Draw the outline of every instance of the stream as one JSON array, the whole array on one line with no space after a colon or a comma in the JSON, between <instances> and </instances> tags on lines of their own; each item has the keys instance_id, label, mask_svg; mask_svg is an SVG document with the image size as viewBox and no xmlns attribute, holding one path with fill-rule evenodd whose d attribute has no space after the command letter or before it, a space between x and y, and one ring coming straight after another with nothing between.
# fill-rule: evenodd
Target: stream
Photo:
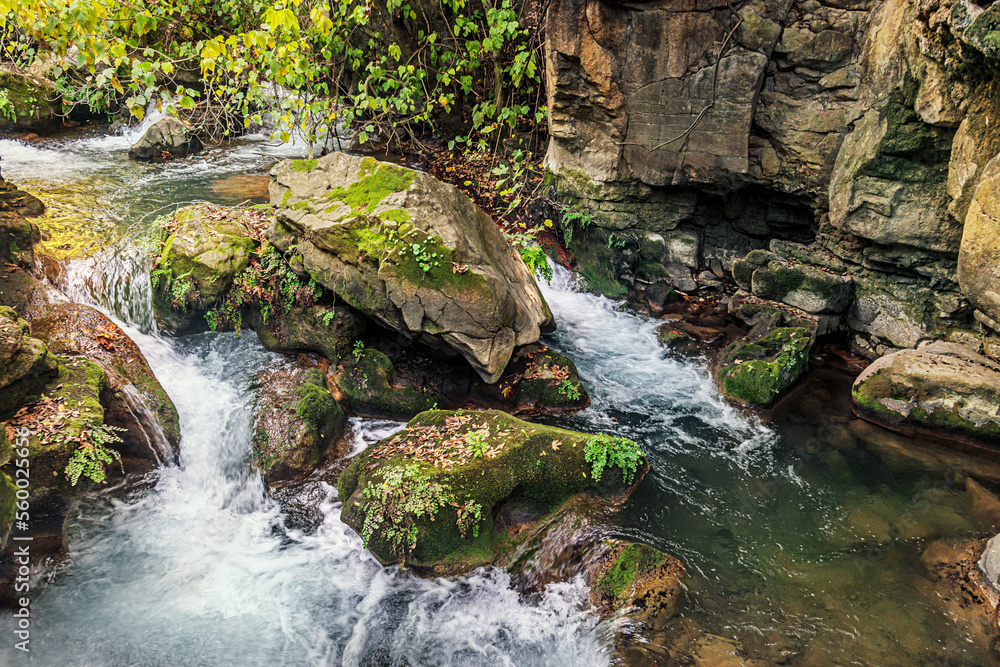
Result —
<instances>
[{"instance_id":1,"label":"stream","mask_svg":"<svg viewBox=\"0 0 1000 667\"><path fill-rule=\"evenodd\" d=\"M125 155L136 130L122 135L83 134L31 143L0 139L4 178L41 197L50 209L37 222L45 235L42 248L67 263L62 286L72 298L102 308L137 342L181 415L181 465L158 469L145 479L88 495L69 518L69 557L62 566L39 573L34 586L31 665L607 665L611 658L611 628L588 609L582 580L550 585L538 599L518 596L505 572L487 567L467 577L429 580L378 565L340 518L335 488L326 485L320 526L306 529L289 520L249 463L253 376L281 358L263 349L253 334L204 334L178 339L158 336L152 321L143 237L157 216L193 199L229 205L267 199L253 175L297 149L254 142L160 165L130 162ZM688 590L682 613L712 634L740 642L752 657L795 665L992 665L987 639L973 620L940 603L932 585L921 575L920 554L935 539L977 536L956 464L936 455L932 445L909 451L907 440L851 418L848 375L820 369L797 398L766 426L720 400L704 359L666 351L656 343L656 322L635 315L608 299L582 292L572 274L558 266L552 283L541 286L560 328L545 341L575 359L594 401L588 410L553 421L568 428L622 435L637 440L650 455L651 472L624 508L609 515L603 533L649 543L686 563ZM354 452L403 426L384 421L351 419ZM6 640L0 647L0 665L15 665L26 661ZM0 617L0 636L11 637L11 619Z\"/></svg>"}]
</instances>

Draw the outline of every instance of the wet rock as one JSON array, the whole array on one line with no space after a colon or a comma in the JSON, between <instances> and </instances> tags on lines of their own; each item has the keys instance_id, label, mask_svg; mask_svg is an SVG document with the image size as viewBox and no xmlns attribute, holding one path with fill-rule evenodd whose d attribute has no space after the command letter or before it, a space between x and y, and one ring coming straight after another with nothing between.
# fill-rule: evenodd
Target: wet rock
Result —
<instances>
[{"instance_id":1,"label":"wet rock","mask_svg":"<svg viewBox=\"0 0 1000 667\"><path fill-rule=\"evenodd\" d=\"M626 613L630 619L654 627L660 627L677 613L683 589L684 573L683 565L675 558L645 544L615 540L606 540L600 546L594 567L588 571L587 576L591 592L591 601L604 617L621 612Z\"/></svg>"},{"instance_id":2,"label":"wet rock","mask_svg":"<svg viewBox=\"0 0 1000 667\"><path fill-rule=\"evenodd\" d=\"M942 602L949 614L962 621L971 634L990 640L996 636L998 593L991 583L997 580L991 576L996 574L995 563L991 560L995 553L995 544L981 540L940 540L932 543L919 555L924 577L932 584L934 596Z\"/></svg>"},{"instance_id":3,"label":"wet rock","mask_svg":"<svg viewBox=\"0 0 1000 667\"><path fill-rule=\"evenodd\" d=\"M17 489L14 482L9 475L0 470L0 553L5 549L15 517L16 501L16 493ZM6 428L0 425L0 468L6 465L13 457L12 447L7 435Z\"/></svg>"},{"instance_id":4,"label":"wet rock","mask_svg":"<svg viewBox=\"0 0 1000 667\"><path fill-rule=\"evenodd\" d=\"M391 361L385 354L375 349L363 348L346 356L335 376L336 386L355 413L372 417L408 420L425 411L443 405L445 399L423 393L413 388L396 385L396 373Z\"/></svg>"},{"instance_id":5,"label":"wet rock","mask_svg":"<svg viewBox=\"0 0 1000 667\"><path fill-rule=\"evenodd\" d=\"M240 219L240 211L209 205L196 205L178 210L164 229L165 236L160 254L150 275L153 292L154 311L162 327L172 332L184 332L195 326L200 327L205 313L215 306L232 286L235 278L249 266L252 253L256 250L257 245Z\"/></svg>"},{"instance_id":6,"label":"wet rock","mask_svg":"<svg viewBox=\"0 0 1000 667\"><path fill-rule=\"evenodd\" d=\"M166 157L181 157L200 152L204 147L201 141L184 122L172 117L164 117L151 125L137 142L129 148L129 157L140 160L151 160Z\"/></svg>"},{"instance_id":7,"label":"wet rock","mask_svg":"<svg viewBox=\"0 0 1000 667\"><path fill-rule=\"evenodd\" d=\"M644 455L635 443L621 439L590 435L525 422L496 410L477 412L430 411L417 416L404 431L370 447L354 459L338 480L338 493L344 500L343 521L360 533L370 551L385 564L402 561L436 574L464 572L497 560L514 545L495 526L493 510L503 503L521 501L534 506L539 516L547 514L569 498L587 492L619 502L628 496L649 468Z\"/></svg>"},{"instance_id":8,"label":"wet rock","mask_svg":"<svg viewBox=\"0 0 1000 667\"><path fill-rule=\"evenodd\" d=\"M725 396L738 403L754 407L766 408L801 380L808 371L808 360L813 340L808 330L800 327L787 327L773 326L772 321L761 321L746 337L731 344L720 354L716 381Z\"/></svg>"},{"instance_id":9,"label":"wet rock","mask_svg":"<svg viewBox=\"0 0 1000 667\"><path fill-rule=\"evenodd\" d=\"M280 366L265 370L255 379L260 389L255 409L252 453L256 464L266 484L294 478L311 472L325 452L343 434L345 423L344 413L332 395L322 371L301 362L288 361Z\"/></svg>"},{"instance_id":10,"label":"wet rock","mask_svg":"<svg viewBox=\"0 0 1000 667\"><path fill-rule=\"evenodd\" d=\"M0 68L0 91L5 92L6 102L5 107L0 116L0 134L8 135L17 132L36 132L43 133L54 129L59 123L58 114L61 110L53 84L43 78L23 73L14 72L5 68Z\"/></svg>"},{"instance_id":11,"label":"wet rock","mask_svg":"<svg viewBox=\"0 0 1000 667\"><path fill-rule=\"evenodd\" d=\"M590 397L579 375L576 365L570 358L543 345L533 344L516 350L507 369L499 384L503 395L512 399L518 409L532 408L539 410L574 410L586 408L590 402Z\"/></svg>"},{"instance_id":12,"label":"wet rock","mask_svg":"<svg viewBox=\"0 0 1000 667\"><path fill-rule=\"evenodd\" d=\"M853 295L853 280L848 276L832 272L816 266L796 262L767 251L757 250L750 253L745 259L735 261L733 268L733 274L739 285L761 299L779 301L812 314L837 314L843 312L849 304Z\"/></svg>"},{"instance_id":13,"label":"wet rock","mask_svg":"<svg viewBox=\"0 0 1000 667\"><path fill-rule=\"evenodd\" d=\"M269 350L281 352L306 351L316 352L335 363L348 355L354 342L360 338L366 327L366 319L357 311L341 302L332 306L321 304L306 306L291 305L285 312L271 313L267 322L258 310L252 314L250 322L262 344Z\"/></svg>"},{"instance_id":14,"label":"wet rock","mask_svg":"<svg viewBox=\"0 0 1000 667\"><path fill-rule=\"evenodd\" d=\"M30 324L19 318L13 309L5 306L0 306L0 416L8 415L19 407L21 399L48 382L57 371L57 361L43 342L30 336Z\"/></svg>"},{"instance_id":15,"label":"wet rock","mask_svg":"<svg viewBox=\"0 0 1000 667\"><path fill-rule=\"evenodd\" d=\"M866 369L855 381L852 392L857 413L865 418L892 429L930 429L964 440L995 445L1000 444L1000 418L997 414L997 407L1000 403L1000 366L992 360L954 343L935 342L915 350L905 350L882 357Z\"/></svg>"},{"instance_id":16,"label":"wet rock","mask_svg":"<svg viewBox=\"0 0 1000 667\"><path fill-rule=\"evenodd\" d=\"M174 404L154 374L142 352L120 327L94 308L58 300L51 301L32 314L31 333L48 342L51 352L67 356L83 356L100 366L106 375L107 388L100 397L105 410L104 422L122 429L123 450L135 457L160 462L173 462L177 457L180 439L179 418Z\"/></svg>"},{"instance_id":17,"label":"wet rock","mask_svg":"<svg viewBox=\"0 0 1000 667\"><path fill-rule=\"evenodd\" d=\"M314 160L284 161L272 170L271 201L277 208L277 221L268 232L268 240L284 252L294 245L309 276L352 306L397 332L414 335L464 356L488 383L499 379L515 347L535 342L542 329L552 328L552 316L532 276L518 254L512 250L492 220L460 191L425 174L375 160L336 153Z\"/></svg>"}]
</instances>

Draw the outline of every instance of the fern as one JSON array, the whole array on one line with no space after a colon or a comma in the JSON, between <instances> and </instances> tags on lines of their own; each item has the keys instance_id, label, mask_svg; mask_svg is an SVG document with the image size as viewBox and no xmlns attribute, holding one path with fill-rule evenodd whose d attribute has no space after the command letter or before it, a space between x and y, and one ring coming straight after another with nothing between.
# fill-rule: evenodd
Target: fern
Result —
<instances>
[{"instance_id":1,"label":"fern","mask_svg":"<svg viewBox=\"0 0 1000 667\"><path fill-rule=\"evenodd\" d=\"M106 481L106 466L116 460L124 473L121 456L119 452L107 446L111 444L122 441L115 431L124 433L125 429L105 424L89 427L81 436L81 442L78 448L74 452L66 466L65 473L72 486L77 484L81 476L86 477L97 483L102 483Z\"/></svg>"}]
</instances>

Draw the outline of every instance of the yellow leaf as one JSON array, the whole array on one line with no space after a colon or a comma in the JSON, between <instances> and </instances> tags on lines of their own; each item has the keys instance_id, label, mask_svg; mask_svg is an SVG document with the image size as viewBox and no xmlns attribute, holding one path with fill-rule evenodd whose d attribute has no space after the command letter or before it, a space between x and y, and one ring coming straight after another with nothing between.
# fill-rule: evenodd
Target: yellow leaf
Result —
<instances>
[{"instance_id":1,"label":"yellow leaf","mask_svg":"<svg viewBox=\"0 0 1000 667\"><path fill-rule=\"evenodd\" d=\"M124 94L124 90L122 86L117 77L112 77L110 82L113 88L120 94Z\"/></svg>"},{"instance_id":2,"label":"yellow leaf","mask_svg":"<svg viewBox=\"0 0 1000 667\"><path fill-rule=\"evenodd\" d=\"M553 227L553 222L551 219L547 219L544 221L544 225L549 228Z\"/></svg>"}]
</instances>

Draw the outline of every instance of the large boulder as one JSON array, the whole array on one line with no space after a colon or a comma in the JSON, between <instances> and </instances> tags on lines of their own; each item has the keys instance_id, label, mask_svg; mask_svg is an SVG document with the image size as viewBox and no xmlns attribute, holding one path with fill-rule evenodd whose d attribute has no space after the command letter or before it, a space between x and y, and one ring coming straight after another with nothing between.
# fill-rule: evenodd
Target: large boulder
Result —
<instances>
[{"instance_id":1,"label":"large boulder","mask_svg":"<svg viewBox=\"0 0 1000 667\"><path fill-rule=\"evenodd\" d=\"M338 480L338 493L343 502L342 520L359 533L368 549L384 564L402 561L440 573L465 571L495 561L514 545L510 537L502 534L494 522L494 510L506 503L519 503L544 516L569 498L585 491L616 500L626 497L649 469L643 452L635 442L603 435L590 435L525 422L497 410L477 412L428 411L415 417L405 430L374 445L354 459Z\"/></svg>"},{"instance_id":2,"label":"large boulder","mask_svg":"<svg viewBox=\"0 0 1000 667\"><path fill-rule=\"evenodd\" d=\"M853 296L853 280L848 276L823 267L802 263L791 257L783 257L765 250L753 250L745 258L735 261L733 267L733 276L740 286L763 299L779 301L812 314L837 314L843 312L850 303Z\"/></svg>"},{"instance_id":3,"label":"large boulder","mask_svg":"<svg viewBox=\"0 0 1000 667\"><path fill-rule=\"evenodd\" d=\"M424 173L366 158L336 153L314 160L283 161L272 169L271 201L277 208L277 221L268 232L268 239L283 252L295 247L305 269L313 279L362 312L394 330L421 337L427 343L463 355L488 383L499 379L515 347L535 342L543 329L552 328L552 317L530 271L488 215L455 188Z\"/></svg>"},{"instance_id":4,"label":"large boulder","mask_svg":"<svg viewBox=\"0 0 1000 667\"><path fill-rule=\"evenodd\" d=\"M882 357L869 366L855 381L852 392L856 412L862 417L886 427L899 430L930 429L967 441L1000 446L1000 364L955 343L935 342L914 350L904 350Z\"/></svg>"},{"instance_id":5,"label":"large boulder","mask_svg":"<svg viewBox=\"0 0 1000 667\"><path fill-rule=\"evenodd\" d=\"M163 157L181 157L200 152L204 147L201 141L184 122L172 117L164 117L151 125L137 142L129 148L129 157L141 160L151 160Z\"/></svg>"},{"instance_id":6,"label":"large boulder","mask_svg":"<svg viewBox=\"0 0 1000 667\"><path fill-rule=\"evenodd\" d=\"M61 107L52 83L40 77L0 67L0 136L16 132L44 132L58 126Z\"/></svg>"},{"instance_id":7,"label":"large boulder","mask_svg":"<svg viewBox=\"0 0 1000 667\"><path fill-rule=\"evenodd\" d=\"M994 320L1000 320L1000 231L1000 156L996 156L986 167L983 178L974 196L965 221L958 262L958 279L964 296L981 311Z\"/></svg>"},{"instance_id":8,"label":"large boulder","mask_svg":"<svg viewBox=\"0 0 1000 667\"><path fill-rule=\"evenodd\" d=\"M309 473L316 465L323 454L343 432L345 424L344 413L331 394L323 373L318 368L311 368L301 363L290 361L279 366L265 370L256 378L260 389L255 409L254 431L252 439L252 453L257 467L267 484Z\"/></svg>"}]
</instances>

